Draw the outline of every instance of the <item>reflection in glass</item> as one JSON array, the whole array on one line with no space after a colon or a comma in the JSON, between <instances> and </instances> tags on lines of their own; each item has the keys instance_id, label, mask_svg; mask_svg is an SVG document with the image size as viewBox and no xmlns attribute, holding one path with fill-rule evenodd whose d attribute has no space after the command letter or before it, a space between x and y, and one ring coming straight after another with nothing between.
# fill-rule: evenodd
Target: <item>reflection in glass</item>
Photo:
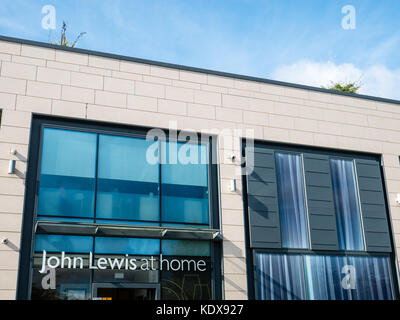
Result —
<instances>
[{"instance_id":1,"label":"reflection in glass","mask_svg":"<svg viewBox=\"0 0 400 320\"><path fill-rule=\"evenodd\" d=\"M346 274L342 274L343 267L346 267L346 257L336 256L325 256L319 255L311 256L307 255L304 258L307 288L307 293L308 299L315 300L350 300L350 290L346 289L341 283Z\"/></svg>"},{"instance_id":2,"label":"reflection in glass","mask_svg":"<svg viewBox=\"0 0 400 320\"><path fill-rule=\"evenodd\" d=\"M96 218L135 220L159 221L159 163L151 164L146 157L147 151L154 143L154 142L143 139L128 137L105 135L99 135L99 142L98 186Z\"/></svg>"},{"instance_id":3,"label":"reflection in glass","mask_svg":"<svg viewBox=\"0 0 400 320\"><path fill-rule=\"evenodd\" d=\"M208 175L207 146L194 144L173 142L162 142L162 151L165 152L165 164L162 165L162 221L167 222L188 223L209 224L208 180Z\"/></svg>"},{"instance_id":4,"label":"reflection in glass","mask_svg":"<svg viewBox=\"0 0 400 320\"><path fill-rule=\"evenodd\" d=\"M300 300L305 298L304 287L304 274L302 260L302 256L298 255L284 255L272 254L256 253L256 273L257 285L258 299L263 300Z\"/></svg>"},{"instance_id":5,"label":"reflection in glass","mask_svg":"<svg viewBox=\"0 0 400 320\"><path fill-rule=\"evenodd\" d=\"M389 300L393 299L391 281L390 272L389 259L385 257L348 257L348 265L353 266L355 271L355 290L352 290L352 300Z\"/></svg>"},{"instance_id":6,"label":"reflection in glass","mask_svg":"<svg viewBox=\"0 0 400 320\"><path fill-rule=\"evenodd\" d=\"M91 286L90 284L91 272L88 268L88 257L83 255L84 263L84 269L63 269L59 268L55 269L47 269L44 273L40 273L42 258L42 254L35 254L33 262L32 283L31 300L86 300L90 299L91 293ZM83 257L80 254L79 257Z\"/></svg>"},{"instance_id":7,"label":"reflection in glass","mask_svg":"<svg viewBox=\"0 0 400 320\"><path fill-rule=\"evenodd\" d=\"M117 269L112 270L108 265L108 268L103 270L101 269L95 270L93 274L93 281L103 283L157 283L159 280L158 272L159 268L159 260L158 256L150 257L152 256L136 256L130 255L128 259L136 259L135 264L137 269L133 270L125 270L125 268ZM95 257L96 265L98 259L103 257L107 259L111 256L107 255L96 255ZM116 255L111 258L114 259L122 259L126 258L125 254L120 256Z\"/></svg>"},{"instance_id":8,"label":"reflection in glass","mask_svg":"<svg viewBox=\"0 0 400 320\"><path fill-rule=\"evenodd\" d=\"M48 235L41 234L37 234L35 238L35 252L39 252L44 250L50 252L58 252L83 253L87 253L93 250L93 237L87 236Z\"/></svg>"},{"instance_id":9,"label":"reflection in glass","mask_svg":"<svg viewBox=\"0 0 400 320\"><path fill-rule=\"evenodd\" d=\"M45 128L43 132L43 141L39 192L38 211L38 215L45 215L93 218L94 213L95 168L96 164L96 148L97 134L48 128Z\"/></svg>"},{"instance_id":10,"label":"reflection in glass","mask_svg":"<svg viewBox=\"0 0 400 320\"><path fill-rule=\"evenodd\" d=\"M309 248L306 214L303 177L302 160L300 155L294 154L275 153L276 163L277 181L278 191L279 207L282 241L282 246L286 248Z\"/></svg>"},{"instance_id":11,"label":"reflection in glass","mask_svg":"<svg viewBox=\"0 0 400 320\"><path fill-rule=\"evenodd\" d=\"M95 252L98 254L120 254L143 255L158 255L160 252L160 240L158 239L127 238L109 237L95 237Z\"/></svg>"},{"instance_id":12,"label":"reflection in glass","mask_svg":"<svg viewBox=\"0 0 400 320\"><path fill-rule=\"evenodd\" d=\"M331 159L330 162L332 181L334 199L339 241L339 246L341 250L363 250L364 247L362 235L360 211L355 178L354 164L352 160Z\"/></svg>"},{"instance_id":13,"label":"reflection in glass","mask_svg":"<svg viewBox=\"0 0 400 320\"><path fill-rule=\"evenodd\" d=\"M353 256L302 255L293 255L256 253L255 257L256 267L256 281L258 299L273 300L307 299L312 300L389 300L393 299L391 272L389 257Z\"/></svg>"},{"instance_id":14,"label":"reflection in glass","mask_svg":"<svg viewBox=\"0 0 400 320\"><path fill-rule=\"evenodd\" d=\"M161 299L166 300L211 300L212 298L211 276L210 259L206 257L197 258L195 257L178 257L171 256L167 257L162 257L170 260L177 259L188 259L197 261L199 259L205 260L207 267L206 271L181 271L177 272L173 271L167 271L163 270L161 273Z\"/></svg>"},{"instance_id":15,"label":"reflection in glass","mask_svg":"<svg viewBox=\"0 0 400 320\"><path fill-rule=\"evenodd\" d=\"M189 256L210 256L210 242L206 241L184 240L162 240L162 255Z\"/></svg>"}]
</instances>

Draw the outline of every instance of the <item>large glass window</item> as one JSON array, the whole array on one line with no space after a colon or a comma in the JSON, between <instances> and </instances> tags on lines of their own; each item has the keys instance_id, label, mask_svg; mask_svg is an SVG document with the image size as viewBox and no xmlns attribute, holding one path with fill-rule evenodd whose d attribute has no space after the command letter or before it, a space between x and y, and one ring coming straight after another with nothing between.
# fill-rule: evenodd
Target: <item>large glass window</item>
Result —
<instances>
[{"instance_id":1,"label":"large glass window","mask_svg":"<svg viewBox=\"0 0 400 320\"><path fill-rule=\"evenodd\" d=\"M208 300L212 299L211 275L210 243L206 241L182 240L162 240L162 248L163 258L169 261L173 267L173 261L183 259L188 260L191 265L190 270L186 269L182 271L178 272L163 269L161 273L161 283L163 299L172 300ZM198 263L201 259L204 263L201 267L203 271L195 270L194 265Z\"/></svg>"},{"instance_id":2,"label":"large glass window","mask_svg":"<svg viewBox=\"0 0 400 320\"><path fill-rule=\"evenodd\" d=\"M79 253L93 251L93 238L88 236L79 236L61 235L57 235L37 234L35 240L35 251L38 252L45 250L51 252L62 252L60 251L75 253Z\"/></svg>"},{"instance_id":3,"label":"large glass window","mask_svg":"<svg viewBox=\"0 0 400 320\"><path fill-rule=\"evenodd\" d=\"M259 299L268 300L286 300L299 299L322 300L382 300L393 299L392 286L389 258L385 257L350 256L306 255L256 253L256 284Z\"/></svg>"},{"instance_id":4,"label":"large glass window","mask_svg":"<svg viewBox=\"0 0 400 320\"><path fill-rule=\"evenodd\" d=\"M165 222L178 222L204 224L209 224L208 182L208 172L207 149L205 145L171 142L162 142L162 152L166 152L165 163L162 167L162 220Z\"/></svg>"},{"instance_id":5,"label":"large glass window","mask_svg":"<svg viewBox=\"0 0 400 320\"><path fill-rule=\"evenodd\" d=\"M276 168L278 191L280 219L281 226L282 246L286 248L308 248L309 246L305 201L302 161L301 156L296 154L275 153L276 163Z\"/></svg>"},{"instance_id":6,"label":"large glass window","mask_svg":"<svg viewBox=\"0 0 400 320\"><path fill-rule=\"evenodd\" d=\"M147 255L156 255L160 253L160 240L158 239L125 238L102 237L95 237L95 249L96 253L103 254L124 254Z\"/></svg>"},{"instance_id":7,"label":"large glass window","mask_svg":"<svg viewBox=\"0 0 400 320\"><path fill-rule=\"evenodd\" d=\"M304 257L305 270L307 286L307 295L310 300L350 300L351 289L343 285L343 281L345 281L345 275L342 271L346 272L350 270L344 269L347 265L346 261L346 257L340 256L330 256L316 255L310 256L308 255Z\"/></svg>"},{"instance_id":8,"label":"large glass window","mask_svg":"<svg viewBox=\"0 0 400 320\"><path fill-rule=\"evenodd\" d=\"M388 258L384 257L348 257L348 264L354 267L355 272L356 270L355 289L351 291L353 299L362 300L384 300L393 299L391 275L390 270L390 263Z\"/></svg>"},{"instance_id":9,"label":"large glass window","mask_svg":"<svg viewBox=\"0 0 400 320\"><path fill-rule=\"evenodd\" d=\"M40 179L38 210L38 215L43 215L91 218L94 216L95 182L96 166L96 154L97 134L48 128L45 128L43 132L43 142Z\"/></svg>"},{"instance_id":10,"label":"large glass window","mask_svg":"<svg viewBox=\"0 0 400 320\"><path fill-rule=\"evenodd\" d=\"M339 246L341 250L363 250L364 248L362 233L360 211L355 175L354 164L352 160L330 159L331 173L337 225L338 230Z\"/></svg>"},{"instance_id":11,"label":"large glass window","mask_svg":"<svg viewBox=\"0 0 400 320\"><path fill-rule=\"evenodd\" d=\"M109 285L136 293L143 289L152 290L154 297L165 299L213 299L212 275L217 272L219 264L211 268L211 254L217 245L205 240L161 239L153 233L145 234L140 238L129 237L130 233L124 233L125 229L137 230L140 226L174 228L211 228L209 196L209 142L171 142L162 139L149 141L133 132L131 137L122 132L119 136L115 131L90 132L52 128L46 126L42 130L39 185L35 223L54 222L53 226L62 226L61 234L35 234L30 279L32 299L89 299L99 297L99 292ZM121 234L113 236L99 232L91 236L79 229L77 222L87 224L113 224L112 230L120 229ZM66 223L73 223L75 228L69 236ZM149 228L140 228L143 233ZM43 228L39 232L50 232Z\"/></svg>"},{"instance_id":12,"label":"large glass window","mask_svg":"<svg viewBox=\"0 0 400 320\"><path fill-rule=\"evenodd\" d=\"M160 284L161 298L172 300L187 300L212 299L211 243L207 241L183 240L168 240L137 238L77 236L63 235L39 235L35 236L35 253L33 259L32 299L83 299L90 299L94 293L92 291L92 284L105 283L119 283ZM47 267L48 261L52 258L52 265L56 261L54 257L68 265L68 263L75 264L75 257L77 262L77 268L58 267L53 269ZM114 268L109 266L104 269L94 267L100 259L110 261ZM131 270L126 268L126 262L121 259L134 259L136 268ZM47 252L47 262L43 262L43 249ZM62 251L66 253L63 259Z\"/></svg>"},{"instance_id":13,"label":"large glass window","mask_svg":"<svg viewBox=\"0 0 400 320\"><path fill-rule=\"evenodd\" d=\"M300 300L305 298L304 287L304 274L302 262L302 257L299 255L283 255L271 254L257 253L255 258L256 260L256 274L258 298L262 300Z\"/></svg>"},{"instance_id":14,"label":"large glass window","mask_svg":"<svg viewBox=\"0 0 400 320\"><path fill-rule=\"evenodd\" d=\"M250 274L254 281L254 290L250 293L259 299L276 300L308 299L315 300L369 300L392 299L396 297L393 276L395 271L392 265L394 260L391 235L388 222L385 193L382 183L381 167L378 158L373 156L315 150L273 145L267 146L260 143L254 149L246 146L245 153L253 156L254 171L247 179L247 211L249 222L248 242L254 269L250 269Z\"/></svg>"},{"instance_id":15,"label":"large glass window","mask_svg":"<svg viewBox=\"0 0 400 320\"><path fill-rule=\"evenodd\" d=\"M49 128L44 128L38 208L37 212L40 219L54 219L58 217L63 221L72 221L91 222L115 224L162 225L185 227L209 227L208 145L181 142L149 141L143 138L82 132Z\"/></svg>"},{"instance_id":16,"label":"large glass window","mask_svg":"<svg viewBox=\"0 0 400 320\"><path fill-rule=\"evenodd\" d=\"M97 219L143 220L152 221L159 221L159 165L151 163L146 159L146 151L154 142L136 138L106 135L99 135L98 186L96 214Z\"/></svg>"}]
</instances>

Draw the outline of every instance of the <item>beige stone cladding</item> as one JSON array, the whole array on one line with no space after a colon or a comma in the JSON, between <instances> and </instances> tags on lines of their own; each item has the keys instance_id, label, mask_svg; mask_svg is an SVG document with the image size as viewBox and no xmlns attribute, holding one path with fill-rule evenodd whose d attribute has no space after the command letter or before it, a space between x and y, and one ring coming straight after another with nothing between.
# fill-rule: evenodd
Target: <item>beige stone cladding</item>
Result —
<instances>
[{"instance_id":1,"label":"beige stone cladding","mask_svg":"<svg viewBox=\"0 0 400 320\"><path fill-rule=\"evenodd\" d=\"M2 114L0 133L0 238L9 238L9 245L0 245L0 299L14 299L16 292L19 252L31 118L33 113L153 127L167 128L173 123L177 128L218 134L220 206L223 237L223 289L225 299L247 299L247 281L244 218L241 179L238 173L240 158L240 138L247 136L263 140L311 146L382 154L389 198L391 221L395 235L396 251L400 249L400 208L395 199L400 190L400 104L323 92L213 74L138 62L29 44L0 40L0 107ZM7 174L9 159L16 159L16 174ZM233 192L228 188L231 179L236 179L238 189ZM16 155L9 154L11 149L18 150ZM234 161L230 158L231 154L238 155Z\"/></svg>"}]
</instances>

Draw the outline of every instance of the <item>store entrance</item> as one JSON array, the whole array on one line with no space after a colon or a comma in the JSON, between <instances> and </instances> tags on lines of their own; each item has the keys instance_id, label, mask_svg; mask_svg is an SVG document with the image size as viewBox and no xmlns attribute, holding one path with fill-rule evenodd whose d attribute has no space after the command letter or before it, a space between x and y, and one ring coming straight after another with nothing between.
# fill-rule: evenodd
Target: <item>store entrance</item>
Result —
<instances>
[{"instance_id":1,"label":"store entrance","mask_svg":"<svg viewBox=\"0 0 400 320\"><path fill-rule=\"evenodd\" d=\"M93 283L93 299L96 300L157 300L159 299L159 285L153 284L140 284L118 283Z\"/></svg>"}]
</instances>

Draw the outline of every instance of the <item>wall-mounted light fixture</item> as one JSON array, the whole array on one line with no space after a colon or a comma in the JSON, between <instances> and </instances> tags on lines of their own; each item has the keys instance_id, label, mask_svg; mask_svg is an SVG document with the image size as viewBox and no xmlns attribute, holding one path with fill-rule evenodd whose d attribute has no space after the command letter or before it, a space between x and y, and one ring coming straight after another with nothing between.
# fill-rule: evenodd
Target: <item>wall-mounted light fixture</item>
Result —
<instances>
[{"instance_id":1,"label":"wall-mounted light fixture","mask_svg":"<svg viewBox=\"0 0 400 320\"><path fill-rule=\"evenodd\" d=\"M236 181L237 180L234 179L230 180L229 189L231 192L235 192L236 190Z\"/></svg>"},{"instance_id":2,"label":"wall-mounted light fixture","mask_svg":"<svg viewBox=\"0 0 400 320\"><path fill-rule=\"evenodd\" d=\"M400 204L400 193L398 193L395 201L398 203L396 204Z\"/></svg>"},{"instance_id":3,"label":"wall-mounted light fixture","mask_svg":"<svg viewBox=\"0 0 400 320\"><path fill-rule=\"evenodd\" d=\"M10 159L9 164L8 170L8 174L14 174L15 172L16 160L14 159ZM15 155L17 154L17 150L13 149L11 149L10 152L11 155Z\"/></svg>"},{"instance_id":4,"label":"wall-mounted light fixture","mask_svg":"<svg viewBox=\"0 0 400 320\"><path fill-rule=\"evenodd\" d=\"M8 238L2 238L1 240L1 244L5 244L4 245L8 244L9 241Z\"/></svg>"}]
</instances>

